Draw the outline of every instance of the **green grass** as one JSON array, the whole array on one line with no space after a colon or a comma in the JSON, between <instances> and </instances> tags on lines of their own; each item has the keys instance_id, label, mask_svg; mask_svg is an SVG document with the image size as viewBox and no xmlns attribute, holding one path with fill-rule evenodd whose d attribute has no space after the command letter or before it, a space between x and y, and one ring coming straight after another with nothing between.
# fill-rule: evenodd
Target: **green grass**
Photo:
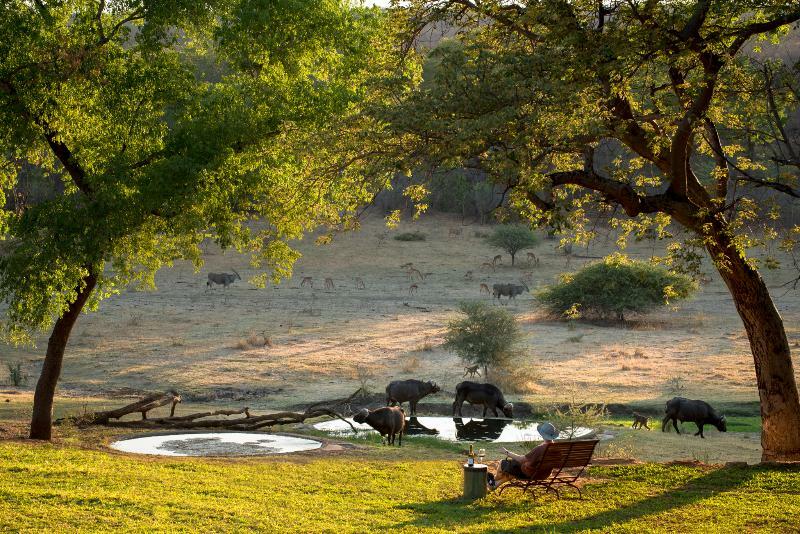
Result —
<instances>
[{"instance_id":1,"label":"green grass","mask_svg":"<svg viewBox=\"0 0 800 534\"><path fill-rule=\"evenodd\" d=\"M255 529L286 532L551 532L596 531L621 532L674 531L686 532L789 531L796 529L800 506L800 468L705 468L648 464L592 468L582 502L570 494L560 500L547 496L532 500L513 491L472 504L459 502L461 478L458 455L451 460L427 461L397 460L398 448L376 448L385 458L365 460L357 450L339 456L315 454L260 460L151 459L73 447L0 441L0 531L243 531Z\"/></svg>"},{"instance_id":2,"label":"green grass","mask_svg":"<svg viewBox=\"0 0 800 534\"><path fill-rule=\"evenodd\" d=\"M760 416L734 416L726 416L727 428L727 432L761 432L761 420ZM621 425L625 427L630 427L633 421L631 416L625 415L612 415L600 423L605 424ZM649 425L651 429L661 431L662 420L658 417L651 417L649 421ZM683 423L678 426L684 431L693 433L697 431L697 426L693 423ZM706 425L705 430L714 429L713 425ZM670 422L669 430L674 432Z\"/></svg>"}]
</instances>

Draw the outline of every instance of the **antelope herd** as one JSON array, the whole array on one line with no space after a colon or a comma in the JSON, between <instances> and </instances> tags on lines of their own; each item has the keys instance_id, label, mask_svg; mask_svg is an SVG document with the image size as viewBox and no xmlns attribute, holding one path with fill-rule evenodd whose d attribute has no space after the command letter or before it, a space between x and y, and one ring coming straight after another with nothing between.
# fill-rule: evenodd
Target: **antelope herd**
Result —
<instances>
[{"instance_id":1,"label":"antelope herd","mask_svg":"<svg viewBox=\"0 0 800 534\"><path fill-rule=\"evenodd\" d=\"M530 291L529 286L533 281L533 271L525 271L519 279L519 284L509 283L496 283L491 285L486 281L479 283L479 294L496 299L500 302L500 297L505 296L509 297L506 303L525 292ZM413 262L408 262L400 265L409 285L405 287L409 298L418 294L427 276L435 273L425 273L415 266ZM464 280L468 282L475 280L477 272L496 273L499 266L503 266L503 257L500 253L488 260L482 262L477 269L467 270L463 276ZM241 278L234 269L233 274L223 273L208 273L207 288L213 289L213 285L221 285L226 288ZM527 252L527 267L539 267L540 261L534 252ZM314 278L310 276L301 276L300 288L314 289ZM336 291L337 287L332 277L322 277L324 281L324 288L326 292ZM366 285L363 277L355 276L353 287L357 290L366 290ZM463 236L463 228L448 228L448 238ZM572 251L566 246L562 245L558 248L567 255ZM384 242L387 234L385 232L378 235L379 244Z\"/></svg>"}]
</instances>

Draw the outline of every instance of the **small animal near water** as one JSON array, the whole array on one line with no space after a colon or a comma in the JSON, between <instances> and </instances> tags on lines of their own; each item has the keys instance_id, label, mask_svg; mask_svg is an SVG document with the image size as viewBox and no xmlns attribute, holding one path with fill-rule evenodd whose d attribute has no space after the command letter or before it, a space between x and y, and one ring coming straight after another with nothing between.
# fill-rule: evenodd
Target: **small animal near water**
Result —
<instances>
[{"instance_id":1,"label":"small animal near water","mask_svg":"<svg viewBox=\"0 0 800 534\"><path fill-rule=\"evenodd\" d=\"M714 426L721 432L726 432L727 430L725 417L721 415L707 403L701 400L692 400L681 397L676 397L666 402L665 411L666 415L663 420L662 425L662 432L666 431L669 421L671 420L676 432L681 434L676 421L687 422L692 422L697 425L698 430L694 435L699 435L704 439L703 430L703 426L709 424Z\"/></svg>"},{"instance_id":2,"label":"small animal near water","mask_svg":"<svg viewBox=\"0 0 800 534\"><path fill-rule=\"evenodd\" d=\"M331 290L335 289L335 285L334 284L333 279L328 277L324 279L324 283L326 291L327 290Z\"/></svg>"},{"instance_id":3,"label":"small animal near water","mask_svg":"<svg viewBox=\"0 0 800 534\"><path fill-rule=\"evenodd\" d=\"M481 283L480 286L480 294L483 294L484 292L488 295L490 292L487 284L483 283Z\"/></svg>"},{"instance_id":4,"label":"small animal near water","mask_svg":"<svg viewBox=\"0 0 800 534\"><path fill-rule=\"evenodd\" d=\"M207 281L207 288L213 289L213 284L221 285L225 288L232 284L237 280L241 280L240 275L233 269L233 274L225 273L209 273Z\"/></svg>"},{"instance_id":5,"label":"small animal near water","mask_svg":"<svg viewBox=\"0 0 800 534\"><path fill-rule=\"evenodd\" d=\"M307 285L313 288L313 278L310 276L306 276L304 277L303 277L300 285L301 287L305 287Z\"/></svg>"},{"instance_id":6,"label":"small animal near water","mask_svg":"<svg viewBox=\"0 0 800 534\"><path fill-rule=\"evenodd\" d=\"M487 410L491 409L495 417L499 417L498 407L506 417L513 418L513 405L505 400L503 395L499 388L491 384L465 381L460 383L456 387L456 396L453 406L453 417L457 413L460 418L462 415L461 408L465 401L473 405L483 405L483 417L486 416Z\"/></svg>"},{"instance_id":7,"label":"small animal near water","mask_svg":"<svg viewBox=\"0 0 800 534\"><path fill-rule=\"evenodd\" d=\"M633 418L634 420L632 426L633 429L638 429L645 428L649 430L651 429L648 425L649 420L648 416L643 415L633 411Z\"/></svg>"},{"instance_id":8,"label":"small animal near water","mask_svg":"<svg viewBox=\"0 0 800 534\"><path fill-rule=\"evenodd\" d=\"M396 404L401 405L405 402L409 402L411 416L416 415L417 404L420 400L428 395L437 393L441 390L436 383L431 381L424 382L419 380L409 379L410 380L394 381L390 382L385 388L387 405Z\"/></svg>"},{"instance_id":9,"label":"small animal near water","mask_svg":"<svg viewBox=\"0 0 800 534\"><path fill-rule=\"evenodd\" d=\"M386 439L387 446L394 444L396 436L398 439L398 446L402 446L402 436L405 426L405 414L400 407L382 407L371 411L366 408L362 409L354 415L353 420L358 423L363 424L367 424L379 432L382 437Z\"/></svg>"}]
</instances>

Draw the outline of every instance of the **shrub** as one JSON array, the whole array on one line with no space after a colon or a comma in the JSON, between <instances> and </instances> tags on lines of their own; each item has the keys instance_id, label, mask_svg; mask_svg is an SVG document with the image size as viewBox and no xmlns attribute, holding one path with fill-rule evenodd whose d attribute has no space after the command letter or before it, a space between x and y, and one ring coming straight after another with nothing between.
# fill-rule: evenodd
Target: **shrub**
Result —
<instances>
[{"instance_id":1,"label":"shrub","mask_svg":"<svg viewBox=\"0 0 800 534\"><path fill-rule=\"evenodd\" d=\"M411 232L407 232L396 235L393 239L400 241L426 241L426 234L418 231Z\"/></svg>"},{"instance_id":2,"label":"shrub","mask_svg":"<svg viewBox=\"0 0 800 534\"><path fill-rule=\"evenodd\" d=\"M512 353L520 337L520 332L514 315L504 309L491 306L481 302L461 302L459 308L463 316L450 321L445 336L445 348L455 351L465 362L481 365L484 371L484 378L488 377L488 366L493 365L502 365Z\"/></svg>"},{"instance_id":3,"label":"shrub","mask_svg":"<svg viewBox=\"0 0 800 534\"><path fill-rule=\"evenodd\" d=\"M22 362L17 362L13 364L7 361L7 366L10 380L11 384L16 387L24 386L27 382L27 375L22 368Z\"/></svg>"},{"instance_id":4,"label":"shrub","mask_svg":"<svg viewBox=\"0 0 800 534\"><path fill-rule=\"evenodd\" d=\"M531 248L537 245L539 240L536 236L529 228L519 225L499 225L486 240L488 244L506 251L511 257L511 263L514 265L516 253L521 250Z\"/></svg>"},{"instance_id":5,"label":"shrub","mask_svg":"<svg viewBox=\"0 0 800 534\"><path fill-rule=\"evenodd\" d=\"M645 313L659 306L668 305L670 301L688 298L697 289L697 285L689 276L670 272L663 267L629 259L625 255L615 254L601 261L588 266L576 272L563 276L560 283L540 291L536 297L552 312L563 316L577 309L582 316L596 316L602 318L615 317L623 322L625 312Z\"/></svg>"}]
</instances>

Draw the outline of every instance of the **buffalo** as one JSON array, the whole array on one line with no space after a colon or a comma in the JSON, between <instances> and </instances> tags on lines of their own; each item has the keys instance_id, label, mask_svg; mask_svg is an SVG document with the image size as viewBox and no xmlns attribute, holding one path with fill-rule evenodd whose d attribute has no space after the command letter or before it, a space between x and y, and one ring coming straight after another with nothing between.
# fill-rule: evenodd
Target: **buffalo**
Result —
<instances>
[{"instance_id":1,"label":"buffalo","mask_svg":"<svg viewBox=\"0 0 800 534\"><path fill-rule=\"evenodd\" d=\"M698 432L694 433L704 439L703 430L704 425L709 424L714 426L721 432L727 432L726 417L720 415L707 403L701 400L692 400L680 397L676 397L666 402L665 411L666 415L663 420L662 425L662 433L667 430L669 421L671 420L676 432L680 434L677 421L686 422L694 422L698 428Z\"/></svg>"},{"instance_id":2,"label":"buffalo","mask_svg":"<svg viewBox=\"0 0 800 534\"><path fill-rule=\"evenodd\" d=\"M456 396L453 406L453 416L455 416L457 411L459 417L462 416L461 409L464 401L474 405L483 405L483 417L485 417L488 409L492 410L496 418L499 415L497 409L500 408L505 416L509 418L513 418L513 405L505 400L503 395L499 388L491 384L481 384L468 381L460 382L456 387Z\"/></svg>"},{"instance_id":3,"label":"buffalo","mask_svg":"<svg viewBox=\"0 0 800 534\"><path fill-rule=\"evenodd\" d=\"M402 435L405 429L405 415L402 409L398 407L382 407L371 411L366 408L362 409L353 416L354 421L361 424L365 423L378 431L383 439L385 436L387 445L392 445L395 441L395 436L399 439L398 446L402 446Z\"/></svg>"},{"instance_id":4,"label":"buffalo","mask_svg":"<svg viewBox=\"0 0 800 534\"><path fill-rule=\"evenodd\" d=\"M411 380L393 381L385 388L387 405L395 403L401 405L405 402L409 402L411 415L416 415L416 410L418 401L429 394L434 394L440 391L439 386L435 383L430 381L426 382L410 379Z\"/></svg>"}]
</instances>

